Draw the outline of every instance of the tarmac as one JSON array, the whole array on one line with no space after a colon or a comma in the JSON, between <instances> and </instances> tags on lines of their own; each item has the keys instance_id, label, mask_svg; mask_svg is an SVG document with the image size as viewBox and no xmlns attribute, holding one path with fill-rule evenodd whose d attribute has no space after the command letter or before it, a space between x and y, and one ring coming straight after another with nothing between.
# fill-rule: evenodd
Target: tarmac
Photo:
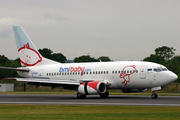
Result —
<instances>
[{"instance_id":1,"label":"tarmac","mask_svg":"<svg viewBox=\"0 0 180 120\"><path fill-rule=\"evenodd\" d=\"M77 95L37 95L21 94L23 95L15 94L1 94L0 97L0 104L25 104L44 105L104 105L123 106L178 106L179 108L180 104L180 96L158 96L158 98L157 99L153 99L149 96L141 95L111 95L107 98L101 98L97 95L90 95L85 99L79 99L75 96Z\"/></svg>"}]
</instances>

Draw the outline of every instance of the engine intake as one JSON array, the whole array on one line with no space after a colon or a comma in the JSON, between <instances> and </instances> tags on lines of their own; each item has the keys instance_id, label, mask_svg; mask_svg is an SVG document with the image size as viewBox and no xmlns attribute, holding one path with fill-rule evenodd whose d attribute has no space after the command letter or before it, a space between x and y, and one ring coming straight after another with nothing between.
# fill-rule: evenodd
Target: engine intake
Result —
<instances>
[{"instance_id":1,"label":"engine intake","mask_svg":"<svg viewBox=\"0 0 180 120\"><path fill-rule=\"evenodd\" d=\"M105 83L104 83L100 81L94 81L90 82L82 83L78 88L78 92L81 94L91 95L94 94L104 94L106 91L106 87Z\"/></svg>"}]
</instances>

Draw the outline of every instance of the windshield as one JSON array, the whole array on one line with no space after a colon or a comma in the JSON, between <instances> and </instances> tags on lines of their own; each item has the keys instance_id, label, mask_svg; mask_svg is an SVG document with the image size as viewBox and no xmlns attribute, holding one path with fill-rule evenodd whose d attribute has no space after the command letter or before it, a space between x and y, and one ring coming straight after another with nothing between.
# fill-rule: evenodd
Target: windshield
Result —
<instances>
[{"instance_id":1,"label":"windshield","mask_svg":"<svg viewBox=\"0 0 180 120\"><path fill-rule=\"evenodd\" d=\"M158 67L153 69L155 72L168 71L168 69L164 67L162 68L163 67Z\"/></svg>"}]
</instances>

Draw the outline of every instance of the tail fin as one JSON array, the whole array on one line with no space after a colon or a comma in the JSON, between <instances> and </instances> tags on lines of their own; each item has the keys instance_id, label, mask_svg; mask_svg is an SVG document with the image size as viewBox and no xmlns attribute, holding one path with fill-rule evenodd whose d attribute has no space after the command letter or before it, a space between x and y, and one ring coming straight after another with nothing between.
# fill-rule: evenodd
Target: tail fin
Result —
<instances>
[{"instance_id":1,"label":"tail fin","mask_svg":"<svg viewBox=\"0 0 180 120\"><path fill-rule=\"evenodd\" d=\"M22 28L21 26L13 26L13 29L17 45L18 51L18 52L20 56L21 65L24 66L33 66L49 64L55 64L59 63L45 58L41 55L35 46L25 32Z\"/></svg>"}]
</instances>

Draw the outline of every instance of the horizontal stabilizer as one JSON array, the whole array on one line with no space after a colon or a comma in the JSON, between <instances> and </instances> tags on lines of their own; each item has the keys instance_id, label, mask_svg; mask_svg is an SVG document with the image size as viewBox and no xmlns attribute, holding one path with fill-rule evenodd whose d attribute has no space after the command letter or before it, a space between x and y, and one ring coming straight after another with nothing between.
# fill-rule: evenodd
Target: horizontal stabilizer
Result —
<instances>
[{"instance_id":1,"label":"horizontal stabilizer","mask_svg":"<svg viewBox=\"0 0 180 120\"><path fill-rule=\"evenodd\" d=\"M11 70L16 71L29 72L29 70L28 69L16 68L4 67L0 67L0 69Z\"/></svg>"}]
</instances>

